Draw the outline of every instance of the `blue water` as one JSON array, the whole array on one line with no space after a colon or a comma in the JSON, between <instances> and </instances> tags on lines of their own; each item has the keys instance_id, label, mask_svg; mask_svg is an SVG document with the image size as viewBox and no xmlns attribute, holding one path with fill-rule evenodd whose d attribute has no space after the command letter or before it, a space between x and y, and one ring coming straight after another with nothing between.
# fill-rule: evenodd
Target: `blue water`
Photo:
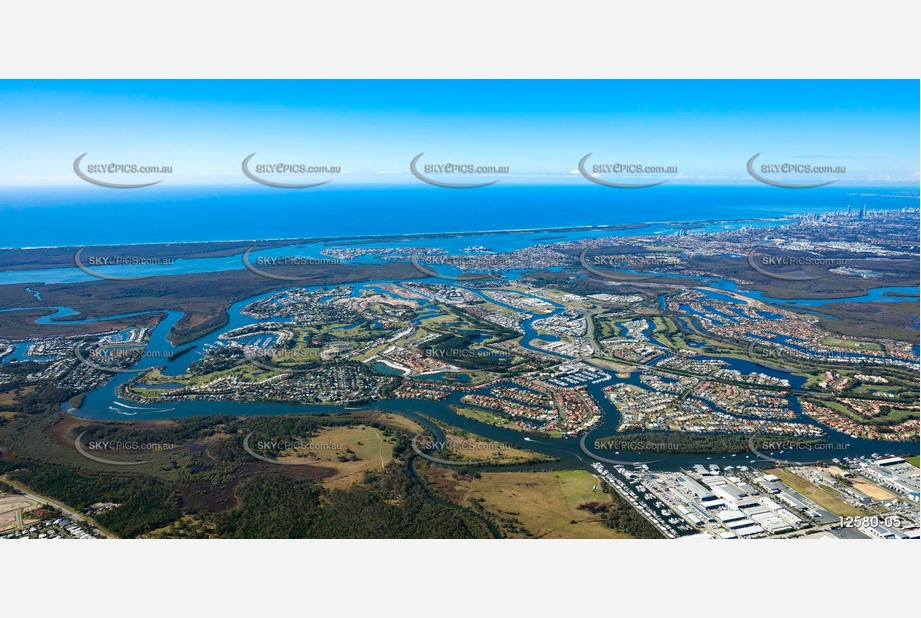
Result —
<instances>
[{"instance_id":1,"label":"blue water","mask_svg":"<svg viewBox=\"0 0 921 618\"><path fill-rule=\"evenodd\" d=\"M24 343L12 344L13 351L7 355L0 358L0 365L14 361L37 361L54 360L54 357L50 357L32 356L28 355L29 342L22 342Z\"/></svg>"},{"instance_id":2,"label":"blue water","mask_svg":"<svg viewBox=\"0 0 921 618\"><path fill-rule=\"evenodd\" d=\"M803 299L799 298L787 299L777 299L757 290L740 290L737 284L733 281L720 279L711 281L711 286L738 293L744 296L779 306L817 306L845 302L896 302L917 301L917 299L903 296L887 296L886 292L918 295L921 286L890 286L878 287L869 289L867 294L861 296L827 299ZM721 296L720 301L729 297L705 290L700 290L709 297Z\"/></svg>"},{"instance_id":3,"label":"blue water","mask_svg":"<svg viewBox=\"0 0 921 618\"><path fill-rule=\"evenodd\" d=\"M711 313L722 317L732 322L738 322L739 318L735 315L730 315L719 310L711 305L703 305L703 308Z\"/></svg>"},{"instance_id":4,"label":"blue water","mask_svg":"<svg viewBox=\"0 0 921 618\"><path fill-rule=\"evenodd\" d=\"M380 373L386 375L403 376L404 372L398 369L381 362L376 362L371 364L371 367Z\"/></svg>"},{"instance_id":5,"label":"blue water","mask_svg":"<svg viewBox=\"0 0 921 618\"><path fill-rule=\"evenodd\" d=\"M524 335L519 343L522 347L562 358L572 358L565 355L554 352L535 346L532 342L538 339L549 342L560 341L559 337L550 334L540 335L532 324L536 321L555 316L565 311L565 307L549 299L538 297L532 294L517 291L513 292L505 290L518 295L534 298L539 298L553 306L553 311L549 313L532 314L532 317L520 322L519 326L524 330ZM520 313L528 312L512 305L504 303L494 298L488 297L476 288L464 288L480 296L486 301Z\"/></svg>"},{"instance_id":6,"label":"blue water","mask_svg":"<svg viewBox=\"0 0 921 618\"><path fill-rule=\"evenodd\" d=\"M788 336L774 334L773 340L761 336L752 334L752 338L770 343L779 343L786 347L814 356L818 356L813 349L793 342L802 340ZM862 359L871 359L875 358L882 359L889 361L904 362L906 360L887 356L870 356L856 352L842 352L836 351L834 355L836 357Z\"/></svg>"},{"instance_id":7,"label":"blue water","mask_svg":"<svg viewBox=\"0 0 921 618\"><path fill-rule=\"evenodd\" d=\"M719 326L723 325L723 321L695 310L689 305L682 302L679 306L680 309L685 312L699 317L708 319L714 324Z\"/></svg>"},{"instance_id":8,"label":"blue water","mask_svg":"<svg viewBox=\"0 0 921 618\"><path fill-rule=\"evenodd\" d=\"M55 310L51 313L40 317L35 320L35 324L41 324L45 325L61 323L69 324L92 323L112 320L143 315L157 312L156 310L127 313L106 316L95 318L79 318L69 319L75 316L81 315L77 311L68 307L58 306L40 306L36 307L12 308L0 309L0 313L6 312L30 310Z\"/></svg>"},{"instance_id":9,"label":"blue water","mask_svg":"<svg viewBox=\"0 0 921 618\"><path fill-rule=\"evenodd\" d=\"M708 298L734 304L743 305L745 302L734 297L707 289L699 289L698 291ZM712 279L708 279L708 282L716 287L722 287L725 289L731 289L731 291L737 292L738 290L733 283L728 281L724 282L720 281L715 281Z\"/></svg>"},{"instance_id":10,"label":"blue water","mask_svg":"<svg viewBox=\"0 0 921 618\"><path fill-rule=\"evenodd\" d=\"M821 212L866 204L869 209L894 209L919 206L918 189L825 187L808 191L785 191L752 182L751 186L699 186L665 185L648 190L622 191L580 183L572 185L498 185L474 191L453 191L422 185L351 186L331 184L307 191L283 191L262 187L181 187L165 185L143 190L119 191L90 186L51 188L7 188L0 190L0 215L4 223L0 236L0 247L71 246L113 244L288 238L306 238L496 230L518 230L649 222L694 221L775 217L793 213ZM720 225L709 225L693 231L719 230Z\"/></svg>"},{"instance_id":11,"label":"blue water","mask_svg":"<svg viewBox=\"0 0 921 618\"><path fill-rule=\"evenodd\" d=\"M166 382L154 384L149 384L141 382L139 384L140 387L149 389L154 390L160 390L175 389L184 386L183 384L176 382Z\"/></svg>"},{"instance_id":12,"label":"blue water","mask_svg":"<svg viewBox=\"0 0 921 618\"><path fill-rule=\"evenodd\" d=\"M497 186L481 192L453 192L430 187L387 186L323 188L309 195L293 191L264 191L260 188L166 188L153 191L118 192L94 187L43 189L0 189L0 246L14 247L204 241L304 237L328 239L253 252L250 257L288 257L323 258L321 251L330 247L401 248L441 248L455 255L473 244L504 252L537 245L601 237L675 233L679 228L664 222L698 221L691 233L712 232L748 226L779 225L784 214L837 210L858 201L878 210L918 205L917 191L853 189L831 186L815 192L778 192L769 187L716 187L662 186L653 191L622 192L582 186ZM94 266L93 272L124 277L187 274L243 269L241 255L198 259L178 259L170 265ZM74 267L0 272L0 285L90 281L96 278ZM429 238L334 240L361 235L424 234L482 230L524 230L545 228L535 231ZM860 300L903 301L908 299L882 295L886 290L918 292L910 288L879 288ZM645 228L606 231L596 226L650 222ZM705 283L735 291L733 283L706 279ZM355 262L382 263L381 256L360 256ZM817 305L835 301L793 300L788 304ZM590 228L564 231L544 229L570 226L594 226ZM730 298L707 291L706 295L726 301ZM772 217L770 221L752 221L741 218ZM764 298L760 292L745 292L753 298ZM507 272L507 279L516 279L521 273ZM83 217L92 212L91 226ZM25 288L39 299L40 292Z\"/></svg>"},{"instance_id":13,"label":"blue water","mask_svg":"<svg viewBox=\"0 0 921 618\"><path fill-rule=\"evenodd\" d=\"M498 251L512 251L536 245L603 237L634 235L640 233L673 232L674 228L664 225L654 224L640 229L616 230L585 229L553 232L512 232L500 234L479 234L430 238L408 237L401 239L373 239L307 242L283 247L251 251L249 259L252 265L260 258L298 258L331 259L320 253L326 248L405 248L404 261L416 248L437 248L459 255L463 249L473 245L487 246ZM215 272L245 269L241 251L238 255L212 258L184 259L176 258L172 264L150 265L91 266L90 270L100 275L127 277L161 276ZM94 276L72 266L57 268L7 271L0 272L0 284L67 283L97 280ZM385 256L364 255L346 263L385 263ZM459 275L463 271L449 266L439 266L434 269L443 275ZM519 278L521 272L507 270L504 274L507 279ZM722 226L735 229L744 226L744 221Z\"/></svg>"}]
</instances>

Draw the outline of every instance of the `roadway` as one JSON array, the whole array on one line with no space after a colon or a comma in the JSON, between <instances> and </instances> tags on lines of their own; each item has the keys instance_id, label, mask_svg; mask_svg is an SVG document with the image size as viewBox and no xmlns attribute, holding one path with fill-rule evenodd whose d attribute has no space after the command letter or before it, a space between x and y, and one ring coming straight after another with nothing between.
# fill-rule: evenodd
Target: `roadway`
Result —
<instances>
[{"instance_id":1,"label":"roadway","mask_svg":"<svg viewBox=\"0 0 921 618\"><path fill-rule=\"evenodd\" d=\"M70 507L60 502L39 494L34 493L25 486L4 476L0 476L0 480L21 491L25 496L34 500L42 504L47 504L56 508L65 516L75 521L79 521L98 530L108 538L119 538L100 525L93 519L76 511Z\"/></svg>"}]
</instances>

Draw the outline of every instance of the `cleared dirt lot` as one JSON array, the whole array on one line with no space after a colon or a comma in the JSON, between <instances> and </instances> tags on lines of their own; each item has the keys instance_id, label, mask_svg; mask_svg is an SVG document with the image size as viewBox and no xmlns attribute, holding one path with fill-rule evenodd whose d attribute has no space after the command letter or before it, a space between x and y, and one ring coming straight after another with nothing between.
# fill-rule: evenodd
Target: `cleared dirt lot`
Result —
<instances>
[{"instance_id":1,"label":"cleared dirt lot","mask_svg":"<svg viewBox=\"0 0 921 618\"><path fill-rule=\"evenodd\" d=\"M24 496L3 494L0 494L0 531L4 531L16 527L17 517L17 513L22 511L24 520L28 519L25 515L26 512L39 506L38 503Z\"/></svg>"},{"instance_id":2,"label":"cleared dirt lot","mask_svg":"<svg viewBox=\"0 0 921 618\"><path fill-rule=\"evenodd\" d=\"M391 461L395 439L384 436L380 430L363 424L353 426L339 427L320 430L316 436L303 440L304 445L283 452L278 461L295 462L320 466L333 469L334 473L324 478L321 482L324 486L335 488L347 487L353 483L361 480L366 471L381 470Z\"/></svg>"}]
</instances>

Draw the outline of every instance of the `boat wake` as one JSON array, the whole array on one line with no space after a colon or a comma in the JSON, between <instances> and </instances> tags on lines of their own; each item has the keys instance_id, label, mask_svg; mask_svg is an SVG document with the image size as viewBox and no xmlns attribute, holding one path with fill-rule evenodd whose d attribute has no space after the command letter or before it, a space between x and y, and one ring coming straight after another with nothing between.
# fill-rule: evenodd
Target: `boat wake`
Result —
<instances>
[{"instance_id":1,"label":"boat wake","mask_svg":"<svg viewBox=\"0 0 921 618\"><path fill-rule=\"evenodd\" d=\"M124 415L134 416L140 413L154 413L175 411L175 408L151 408L136 406L132 406L115 401L113 401L114 406L120 406L117 408L110 406L109 409ZM134 412L127 412L124 410L137 410Z\"/></svg>"}]
</instances>

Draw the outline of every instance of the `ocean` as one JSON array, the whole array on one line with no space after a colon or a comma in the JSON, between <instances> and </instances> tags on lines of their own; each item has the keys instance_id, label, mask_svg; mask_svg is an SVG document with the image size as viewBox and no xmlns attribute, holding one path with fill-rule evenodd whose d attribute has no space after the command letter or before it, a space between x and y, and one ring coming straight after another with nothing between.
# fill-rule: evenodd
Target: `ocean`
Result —
<instances>
[{"instance_id":1,"label":"ocean","mask_svg":"<svg viewBox=\"0 0 921 618\"><path fill-rule=\"evenodd\" d=\"M283 190L257 186L162 186L118 191L88 185L50 188L5 188L0 191L0 247L74 246L112 244L334 237L535 229L639 223L781 217L788 214L822 212L866 205L870 209L896 209L919 206L918 188L827 187L797 190L765 186L712 186L664 185L647 189L625 190L589 185L500 185L470 190L447 189L421 185L328 185L308 190Z\"/></svg>"}]
</instances>

